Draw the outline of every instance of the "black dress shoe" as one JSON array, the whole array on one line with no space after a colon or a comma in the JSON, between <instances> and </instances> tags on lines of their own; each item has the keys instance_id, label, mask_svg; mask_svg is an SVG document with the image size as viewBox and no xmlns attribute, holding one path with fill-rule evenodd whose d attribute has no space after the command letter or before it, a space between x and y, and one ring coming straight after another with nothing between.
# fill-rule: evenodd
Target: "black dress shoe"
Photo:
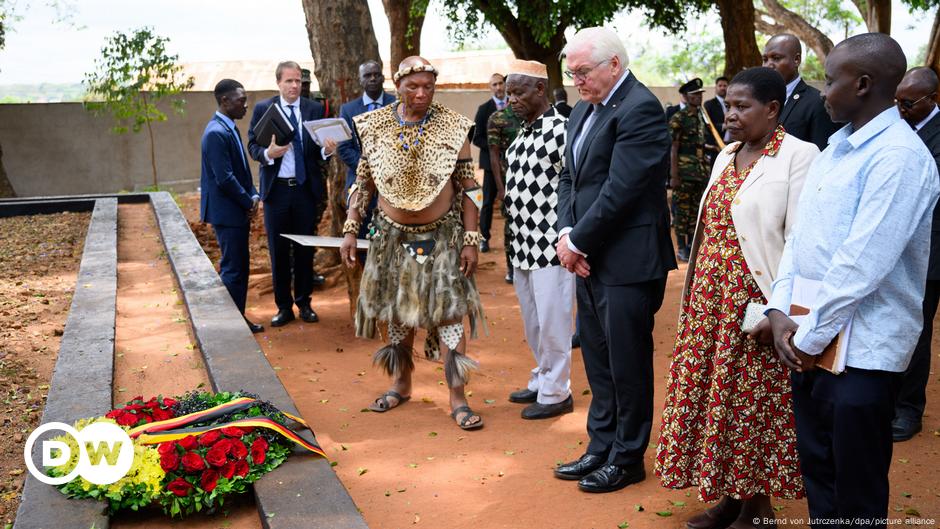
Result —
<instances>
[{"instance_id":1,"label":"black dress shoe","mask_svg":"<svg viewBox=\"0 0 940 529\"><path fill-rule=\"evenodd\" d=\"M520 390L510 393L509 398L509 402L520 403L531 403L536 402L538 394L536 391L532 391L527 389Z\"/></svg>"},{"instance_id":2,"label":"black dress shoe","mask_svg":"<svg viewBox=\"0 0 940 529\"><path fill-rule=\"evenodd\" d=\"M521 416L523 419L534 420L552 418L564 414L573 412L573 399L570 394L568 398L561 402L553 404L542 404L537 402L530 405L523 409Z\"/></svg>"},{"instance_id":3,"label":"black dress shoe","mask_svg":"<svg viewBox=\"0 0 940 529\"><path fill-rule=\"evenodd\" d=\"M922 421L912 419L905 417L896 417L892 422L892 437L894 442L901 442L909 440L922 430Z\"/></svg>"},{"instance_id":4,"label":"black dress shoe","mask_svg":"<svg viewBox=\"0 0 940 529\"><path fill-rule=\"evenodd\" d=\"M244 317L245 322L248 327L253 334L262 333L264 329L263 325L254 323L250 321L247 317Z\"/></svg>"},{"instance_id":5,"label":"black dress shoe","mask_svg":"<svg viewBox=\"0 0 940 529\"><path fill-rule=\"evenodd\" d=\"M580 343L580 338L578 333L576 333L572 336L571 341L571 349L580 348L581 344Z\"/></svg>"},{"instance_id":6,"label":"black dress shoe","mask_svg":"<svg viewBox=\"0 0 940 529\"><path fill-rule=\"evenodd\" d=\"M578 483L579 489L586 492L597 493L604 493L619 490L631 484L640 482L644 480L646 476L645 469L642 462L634 465L625 466L606 464L597 469L583 478Z\"/></svg>"},{"instance_id":7,"label":"black dress shoe","mask_svg":"<svg viewBox=\"0 0 940 529\"><path fill-rule=\"evenodd\" d=\"M271 327L278 327L283 326L295 319L292 309L284 309L278 311L276 315L272 318L271 323Z\"/></svg>"},{"instance_id":8,"label":"black dress shoe","mask_svg":"<svg viewBox=\"0 0 940 529\"><path fill-rule=\"evenodd\" d=\"M579 480L588 475L606 463L606 457L586 453L577 460L559 465L554 471L554 477L565 480Z\"/></svg>"},{"instance_id":9,"label":"black dress shoe","mask_svg":"<svg viewBox=\"0 0 940 529\"><path fill-rule=\"evenodd\" d=\"M507 284L513 284L514 280L514 277L512 272L508 272L505 277L504 279Z\"/></svg>"},{"instance_id":10,"label":"black dress shoe","mask_svg":"<svg viewBox=\"0 0 940 529\"><path fill-rule=\"evenodd\" d=\"M308 306L300 309L300 317L304 322L311 323L315 323L319 321L318 315L316 313L312 308Z\"/></svg>"},{"instance_id":11,"label":"black dress shoe","mask_svg":"<svg viewBox=\"0 0 940 529\"><path fill-rule=\"evenodd\" d=\"M312 277L312 282L313 286L323 286L325 283L325 277L322 275L318 274L314 274Z\"/></svg>"},{"instance_id":12,"label":"black dress shoe","mask_svg":"<svg viewBox=\"0 0 940 529\"><path fill-rule=\"evenodd\" d=\"M481 253L487 253L490 251L490 247L488 241L484 239L480 244L480 249Z\"/></svg>"}]
</instances>

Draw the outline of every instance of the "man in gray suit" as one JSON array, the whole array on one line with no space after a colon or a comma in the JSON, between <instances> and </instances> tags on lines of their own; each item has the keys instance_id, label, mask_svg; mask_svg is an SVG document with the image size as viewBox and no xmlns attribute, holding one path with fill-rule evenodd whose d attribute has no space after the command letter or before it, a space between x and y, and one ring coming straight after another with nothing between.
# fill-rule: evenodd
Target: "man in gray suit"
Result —
<instances>
[{"instance_id":1,"label":"man in gray suit","mask_svg":"<svg viewBox=\"0 0 940 529\"><path fill-rule=\"evenodd\" d=\"M578 460L556 467L555 477L579 481L579 489L588 492L611 492L645 479L643 457L649 441L653 414L653 318L662 303L668 272L677 267L670 234L665 185L670 140L660 102L628 69L627 53L616 32L602 27L582 29L570 39L565 49L568 71L582 99L574 108L568 122L565 164L559 182L557 254L563 266L578 275L576 288L582 352L592 395L587 427L590 438L586 453Z\"/></svg>"}]
</instances>

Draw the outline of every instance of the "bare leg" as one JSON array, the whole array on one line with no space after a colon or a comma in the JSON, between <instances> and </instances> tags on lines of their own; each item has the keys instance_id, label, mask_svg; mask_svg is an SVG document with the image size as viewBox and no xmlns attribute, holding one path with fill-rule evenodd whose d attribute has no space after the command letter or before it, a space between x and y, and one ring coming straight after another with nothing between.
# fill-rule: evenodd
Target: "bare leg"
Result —
<instances>
[{"instance_id":1,"label":"bare leg","mask_svg":"<svg viewBox=\"0 0 940 529\"><path fill-rule=\"evenodd\" d=\"M396 362L397 368L392 375L392 385L386 393L376 398L370 407L373 411L382 412L396 407L404 401L410 398L412 387L412 374L415 367L409 356L406 362L400 359ZM390 337L391 345L397 345L410 356L412 351L415 333L414 329L408 329L403 337L397 336L391 336L392 333L390 329Z\"/></svg>"},{"instance_id":2,"label":"bare leg","mask_svg":"<svg viewBox=\"0 0 940 529\"><path fill-rule=\"evenodd\" d=\"M461 428L470 429L482 424L482 417L470 410L465 393L465 386L464 382L454 383L452 378L460 378L446 376L449 387L449 399L453 417ZM455 354L465 355L467 347L467 337L462 331L458 343L453 344L453 338L443 335L441 341L443 346L445 366L456 365ZM462 324L459 322L450 322L441 324L441 328L445 328L449 325ZM445 367L445 374L449 371Z\"/></svg>"}]
</instances>

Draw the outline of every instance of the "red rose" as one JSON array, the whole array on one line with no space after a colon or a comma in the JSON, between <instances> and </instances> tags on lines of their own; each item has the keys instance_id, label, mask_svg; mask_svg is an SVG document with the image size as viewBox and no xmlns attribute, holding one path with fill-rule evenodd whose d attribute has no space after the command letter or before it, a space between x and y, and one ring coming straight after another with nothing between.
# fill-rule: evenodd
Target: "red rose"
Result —
<instances>
[{"instance_id":1,"label":"red rose","mask_svg":"<svg viewBox=\"0 0 940 529\"><path fill-rule=\"evenodd\" d=\"M178 404L178 401L174 399L170 398L164 398L162 402L163 406L167 408L169 408Z\"/></svg>"},{"instance_id":2,"label":"red rose","mask_svg":"<svg viewBox=\"0 0 940 529\"><path fill-rule=\"evenodd\" d=\"M206 462L215 467L220 467L227 462L227 455L225 450L220 448L217 446L213 446L206 454L205 458Z\"/></svg>"},{"instance_id":3,"label":"red rose","mask_svg":"<svg viewBox=\"0 0 940 529\"><path fill-rule=\"evenodd\" d=\"M167 420L174 418L174 414L171 410L167 410L160 408L155 408L152 413L154 420L159 421Z\"/></svg>"},{"instance_id":4,"label":"red rose","mask_svg":"<svg viewBox=\"0 0 940 529\"><path fill-rule=\"evenodd\" d=\"M178 441L178 444L185 450L191 450L195 448L198 444L194 435L190 435L183 438Z\"/></svg>"},{"instance_id":5,"label":"red rose","mask_svg":"<svg viewBox=\"0 0 940 529\"><path fill-rule=\"evenodd\" d=\"M210 446L220 439L222 434L217 430L212 430L202 434L198 437L198 441L200 445L205 446Z\"/></svg>"},{"instance_id":6,"label":"red rose","mask_svg":"<svg viewBox=\"0 0 940 529\"><path fill-rule=\"evenodd\" d=\"M221 476L231 480L235 472L235 462L230 462L225 463L219 470Z\"/></svg>"},{"instance_id":7,"label":"red rose","mask_svg":"<svg viewBox=\"0 0 940 529\"><path fill-rule=\"evenodd\" d=\"M240 460L245 458L248 454L248 450L244 443L240 440L235 439L231 439L229 444L231 448L230 452L233 457Z\"/></svg>"},{"instance_id":8,"label":"red rose","mask_svg":"<svg viewBox=\"0 0 940 529\"><path fill-rule=\"evenodd\" d=\"M176 471L179 466L180 462L180 457L175 451L161 454L160 458L160 462L161 468L166 472Z\"/></svg>"},{"instance_id":9,"label":"red rose","mask_svg":"<svg viewBox=\"0 0 940 529\"><path fill-rule=\"evenodd\" d=\"M212 469L208 469L203 472L200 479L200 484L202 489L207 492L210 492L216 488L217 482L219 478L219 473Z\"/></svg>"},{"instance_id":10,"label":"red rose","mask_svg":"<svg viewBox=\"0 0 940 529\"><path fill-rule=\"evenodd\" d=\"M144 421L149 424L149 423L153 422L153 418L149 415L145 413L141 412L138 418Z\"/></svg>"},{"instance_id":11,"label":"red rose","mask_svg":"<svg viewBox=\"0 0 940 529\"><path fill-rule=\"evenodd\" d=\"M135 414L131 413L125 413L119 416L116 420L119 425L128 427L133 426L137 424L139 419Z\"/></svg>"},{"instance_id":12,"label":"red rose","mask_svg":"<svg viewBox=\"0 0 940 529\"><path fill-rule=\"evenodd\" d=\"M225 435L229 437L240 438L245 432L241 428L237 427L226 427L221 429L221 432Z\"/></svg>"},{"instance_id":13,"label":"red rose","mask_svg":"<svg viewBox=\"0 0 940 529\"><path fill-rule=\"evenodd\" d=\"M249 473L249 467L248 463L244 460L240 460L235 463L234 472L235 476L244 477Z\"/></svg>"},{"instance_id":14,"label":"red rose","mask_svg":"<svg viewBox=\"0 0 940 529\"><path fill-rule=\"evenodd\" d=\"M120 416L124 414L124 410L122 409L114 409L109 412L104 416L107 418L115 419Z\"/></svg>"},{"instance_id":15,"label":"red rose","mask_svg":"<svg viewBox=\"0 0 940 529\"><path fill-rule=\"evenodd\" d=\"M222 438L211 447L214 449L218 449L223 451L227 455L231 453L233 440L228 438Z\"/></svg>"},{"instance_id":16,"label":"red rose","mask_svg":"<svg viewBox=\"0 0 940 529\"><path fill-rule=\"evenodd\" d=\"M158 446L158 453L161 455L168 453L176 453L176 443L172 441L161 443Z\"/></svg>"},{"instance_id":17,"label":"red rose","mask_svg":"<svg viewBox=\"0 0 940 529\"><path fill-rule=\"evenodd\" d=\"M267 441L263 437L259 437L252 443L251 450L251 455L252 461L256 466L264 463L266 456L266 451L268 447Z\"/></svg>"},{"instance_id":18,"label":"red rose","mask_svg":"<svg viewBox=\"0 0 940 529\"><path fill-rule=\"evenodd\" d=\"M185 471L191 473L205 469L205 463L202 457L198 454L194 452L188 452L182 456L182 464Z\"/></svg>"},{"instance_id":19,"label":"red rose","mask_svg":"<svg viewBox=\"0 0 940 529\"><path fill-rule=\"evenodd\" d=\"M143 402L143 398L142 395L139 395L134 397L128 402Z\"/></svg>"},{"instance_id":20,"label":"red rose","mask_svg":"<svg viewBox=\"0 0 940 529\"><path fill-rule=\"evenodd\" d=\"M246 426L244 427L240 427L243 431L245 434L249 434L253 432L255 428L254 427Z\"/></svg>"},{"instance_id":21,"label":"red rose","mask_svg":"<svg viewBox=\"0 0 940 529\"><path fill-rule=\"evenodd\" d=\"M131 404L125 407L126 412L127 411L137 411L141 410L145 407L144 406L140 404Z\"/></svg>"},{"instance_id":22,"label":"red rose","mask_svg":"<svg viewBox=\"0 0 940 529\"><path fill-rule=\"evenodd\" d=\"M189 482L182 478L178 478L171 482L167 485L167 489L177 496L186 496L191 492L192 486Z\"/></svg>"}]
</instances>

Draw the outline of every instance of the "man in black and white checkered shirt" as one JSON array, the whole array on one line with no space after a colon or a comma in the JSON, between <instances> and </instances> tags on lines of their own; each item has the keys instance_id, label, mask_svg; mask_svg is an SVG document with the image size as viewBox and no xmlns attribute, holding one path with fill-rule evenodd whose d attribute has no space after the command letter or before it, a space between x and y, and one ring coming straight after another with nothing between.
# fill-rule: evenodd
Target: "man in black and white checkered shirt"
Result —
<instances>
[{"instance_id":1,"label":"man in black and white checkered shirt","mask_svg":"<svg viewBox=\"0 0 940 529\"><path fill-rule=\"evenodd\" d=\"M543 419L571 412L574 406L570 390L572 316L575 280L574 275L561 266L555 252L558 236L556 229L557 188L563 164L567 119L551 106L547 97L548 85L546 65L532 61L514 61L507 79L507 91L513 111L523 119L523 127L505 153L508 166L504 201L506 206L511 262L514 272L514 285L520 304L527 341L536 359L527 387L509 395L512 402L532 403L521 412L524 419Z\"/></svg>"}]
</instances>

